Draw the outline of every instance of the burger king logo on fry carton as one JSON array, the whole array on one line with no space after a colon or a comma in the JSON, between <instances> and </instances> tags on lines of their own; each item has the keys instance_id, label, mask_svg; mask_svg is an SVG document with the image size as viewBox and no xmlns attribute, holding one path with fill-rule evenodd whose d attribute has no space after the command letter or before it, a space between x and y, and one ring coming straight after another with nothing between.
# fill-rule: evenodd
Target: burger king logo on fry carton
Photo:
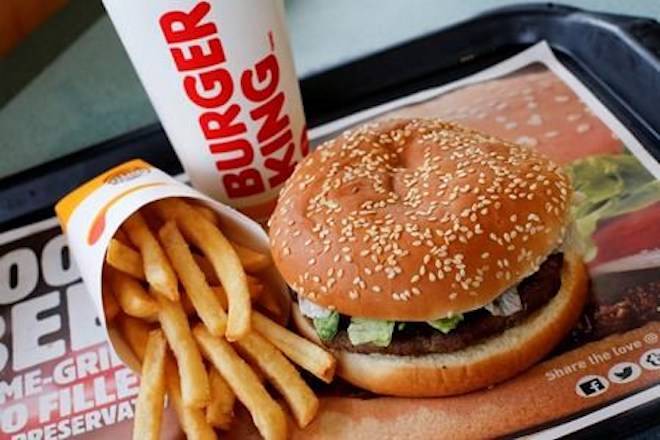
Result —
<instances>
[{"instance_id":1,"label":"burger king logo on fry carton","mask_svg":"<svg viewBox=\"0 0 660 440\"><path fill-rule=\"evenodd\" d=\"M107 176L104 180L105 184L115 185L132 180L150 172L150 168L139 164L136 164L134 167L126 169L120 169L113 173Z\"/></svg>"},{"instance_id":2,"label":"burger king logo on fry carton","mask_svg":"<svg viewBox=\"0 0 660 440\"><path fill-rule=\"evenodd\" d=\"M160 183L148 183L128 189L124 192L120 193L99 209L98 213L96 216L89 229L87 239L87 243L91 246L97 243L99 239L102 235L105 229L105 223L106 225L105 217L108 210L111 207L122 199L130 194L143 189L160 185Z\"/></svg>"},{"instance_id":3,"label":"burger king logo on fry carton","mask_svg":"<svg viewBox=\"0 0 660 440\"><path fill-rule=\"evenodd\" d=\"M62 227L66 231L68 221L73 211L82 200L98 189L106 185L118 186L139 178L150 172L152 168L148 163L137 160L126 163L98 176L82 186L58 203L56 211ZM99 240L106 228L106 214L109 209L125 197L137 191L147 188L162 185L164 182L149 182L133 186L120 191L112 197L99 208L87 232L87 245L94 246Z\"/></svg>"},{"instance_id":4,"label":"burger king logo on fry carton","mask_svg":"<svg viewBox=\"0 0 660 440\"><path fill-rule=\"evenodd\" d=\"M80 186L58 202L55 208L61 226L66 235L72 255L78 266L84 283L98 310L101 323L107 329L102 289L104 266L109 245L124 222L144 206L163 199L180 198L194 202L196 206L203 206L206 214L213 213L218 219L218 226L232 243L269 256L268 237L260 225L234 209L215 201L141 160L132 160L103 173ZM286 286L275 269L269 266L262 275L274 292L287 292ZM125 353L117 347L122 345L111 333L107 335L120 358L132 366ZM288 295L282 294L278 300L288 302ZM282 304L282 310L288 310L288 304Z\"/></svg>"}]
</instances>

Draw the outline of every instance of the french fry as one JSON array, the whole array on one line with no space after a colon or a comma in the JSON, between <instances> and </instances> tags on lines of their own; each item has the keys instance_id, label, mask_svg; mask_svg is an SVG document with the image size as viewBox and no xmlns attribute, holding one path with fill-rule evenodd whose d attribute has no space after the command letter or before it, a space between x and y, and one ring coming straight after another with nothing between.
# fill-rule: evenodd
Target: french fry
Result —
<instances>
[{"instance_id":1,"label":"french fry","mask_svg":"<svg viewBox=\"0 0 660 440\"><path fill-rule=\"evenodd\" d=\"M169 345L177 361L181 383L181 390L184 404L188 407L199 408L205 407L210 399L210 392L207 374L201 356L191 332L188 321L180 302L171 301L161 295L157 295L159 307L159 320Z\"/></svg>"},{"instance_id":2,"label":"french fry","mask_svg":"<svg viewBox=\"0 0 660 440\"><path fill-rule=\"evenodd\" d=\"M304 428L311 422L318 410L319 404L318 398L304 381L296 369L284 356L280 351L258 333L252 332L234 344L239 347L240 352L251 359L264 373L267 378L275 387L288 403L299 427Z\"/></svg>"},{"instance_id":3,"label":"french fry","mask_svg":"<svg viewBox=\"0 0 660 440\"><path fill-rule=\"evenodd\" d=\"M226 430L230 428L232 418L234 414L233 409L236 398L235 395L225 380L215 368L211 367L209 373L209 379L211 391L211 400L206 410L206 419L209 424L215 428Z\"/></svg>"},{"instance_id":4,"label":"french fry","mask_svg":"<svg viewBox=\"0 0 660 440\"><path fill-rule=\"evenodd\" d=\"M164 222L153 210L150 205L146 205L140 209L140 213L141 213L147 225L151 231L157 231L163 226Z\"/></svg>"},{"instance_id":5,"label":"french fry","mask_svg":"<svg viewBox=\"0 0 660 440\"><path fill-rule=\"evenodd\" d=\"M141 382L135 410L133 433L133 440L158 440L160 436L160 430L165 397L165 363L167 351L167 343L161 330L154 330L149 334L140 378Z\"/></svg>"},{"instance_id":6,"label":"french fry","mask_svg":"<svg viewBox=\"0 0 660 440\"><path fill-rule=\"evenodd\" d=\"M107 328L109 338L112 342L114 350L126 365L134 371L139 371L141 368L141 363L134 351L130 346L127 340L122 333L116 323L124 315L119 314L114 323Z\"/></svg>"},{"instance_id":7,"label":"french fry","mask_svg":"<svg viewBox=\"0 0 660 440\"><path fill-rule=\"evenodd\" d=\"M114 239L125 245L130 247L132 245L131 244L130 240L126 234L122 229L118 229L115 233L114 237L112 238Z\"/></svg>"},{"instance_id":8,"label":"french fry","mask_svg":"<svg viewBox=\"0 0 660 440\"><path fill-rule=\"evenodd\" d=\"M116 269L134 277L140 280L145 280L142 257L139 253L129 246L114 238L110 240L110 242L106 254L106 261L108 265Z\"/></svg>"},{"instance_id":9,"label":"french fry","mask_svg":"<svg viewBox=\"0 0 660 440\"><path fill-rule=\"evenodd\" d=\"M213 429L206 420L204 410L199 408L194 408L186 405L182 396L181 384L174 360L169 355L166 362L166 380L169 400L173 405L176 412L182 429L186 435L188 440L209 440L218 439Z\"/></svg>"},{"instance_id":10,"label":"french fry","mask_svg":"<svg viewBox=\"0 0 660 440\"><path fill-rule=\"evenodd\" d=\"M220 226L218 217L215 211L207 206L203 205L199 203L192 203L194 207L201 216L205 218L216 226Z\"/></svg>"},{"instance_id":11,"label":"french fry","mask_svg":"<svg viewBox=\"0 0 660 440\"><path fill-rule=\"evenodd\" d=\"M178 288L178 281L174 272L162 248L148 227L143 217L140 212L136 212L127 219L122 226L133 244L138 247L142 256L145 278L155 291L173 301L178 301L179 297Z\"/></svg>"},{"instance_id":12,"label":"french fry","mask_svg":"<svg viewBox=\"0 0 660 440\"><path fill-rule=\"evenodd\" d=\"M237 253L246 272L254 273L262 270L270 266L271 261L269 256L241 245L235 242L230 240L231 243ZM217 227L221 226L217 213L212 209L200 203L193 202L191 203L200 215Z\"/></svg>"},{"instance_id":13,"label":"french fry","mask_svg":"<svg viewBox=\"0 0 660 440\"><path fill-rule=\"evenodd\" d=\"M242 358L250 367L255 374L258 380L264 385L267 381L265 374L258 364L254 362L251 358L247 357Z\"/></svg>"},{"instance_id":14,"label":"french fry","mask_svg":"<svg viewBox=\"0 0 660 440\"><path fill-rule=\"evenodd\" d=\"M222 286L212 286L211 289L217 297L223 309L227 309L228 301L226 292ZM251 288L249 292L252 300L258 299L262 286L258 285L254 285L254 288Z\"/></svg>"},{"instance_id":15,"label":"french fry","mask_svg":"<svg viewBox=\"0 0 660 440\"><path fill-rule=\"evenodd\" d=\"M107 322L113 321L117 315L120 311L120 308L114 295L107 281L104 280L102 283L102 296L103 308L105 313L105 317Z\"/></svg>"},{"instance_id":16,"label":"french fry","mask_svg":"<svg viewBox=\"0 0 660 440\"><path fill-rule=\"evenodd\" d=\"M334 376L336 365L336 360L332 355L313 343L277 324L259 312L254 312L252 318L254 328L260 335L264 337L292 361L325 382L330 383Z\"/></svg>"},{"instance_id":17,"label":"french fry","mask_svg":"<svg viewBox=\"0 0 660 440\"><path fill-rule=\"evenodd\" d=\"M189 248L174 221L169 221L159 230L159 237L177 275L201 320L214 336L224 336L227 323L227 316L217 296L210 288L203 273L197 265Z\"/></svg>"},{"instance_id":18,"label":"french fry","mask_svg":"<svg viewBox=\"0 0 660 440\"><path fill-rule=\"evenodd\" d=\"M261 295L264 290L264 284L258 278L248 275L247 276L247 280L251 298L254 301L259 299Z\"/></svg>"},{"instance_id":19,"label":"french fry","mask_svg":"<svg viewBox=\"0 0 660 440\"><path fill-rule=\"evenodd\" d=\"M190 316L195 314L196 313L195 308L187 293L186 292L182 292L180 297L180 301L183 309L186 315L186 316L191 317Z\"/></svg>"},{"instance_id":20,"label":"french fry","mask_svg":"<svg viewBox=\"0 0 660 440\"><path fill-rule=\"evenodd\" d=\"M271 262L269 255L261 253L236 243L232 241L231 243L235 250L246 272L253 273L259 272L270 266Z\"/></svg>"},{"instance_id":21,"label":"french fry","mask_svg":"<svg viewBox=\"0 0 660 440\"><path fill-rule=\"evenodd\" d=\"M198 325L194 327L193 333L205 357L215 366L234 392L239 400L243 403L250 413L255 424L261 435L268 440L285 439L287 435L287 423L284 411L272 398L245 361L239 357L228 342L221 338L213 337L203 325Z\"/></svg>"},{"instance_id":22,"label":"french fry","mask_svg":"<svg viewBox=\"0 0 660 440\"><path fill-rule=\"evenodd\" d=\"M232 241L230 241L237 253L246 271L251 273L261 271L270 265L270 259L268 256L238 244ZM221 226L217 213L209 207L199 203L193 202L192 204L199 214L217 227Z\"/></svg>"},{"instance_id":23,"label":"french fry","mask_svg":"<svg viewBox=\"0 0 660 440\"><path fill-rule=\"evenodd\" d=\"M259 272L270 266L271 260L269 256L254 250L230 240L231 243L237 253L246 272L254 273ZM207 206L193 202L192 204L199 214L217 227L221 226L217 213L212 209Z\"/></svg>"},{"instance_id":24,"label":"french fry","mask_svg":"<svg viewBox=\"0 0 660 440\"><path fill-rule=\"evenodd\" d=\"M149 334L151 330L151 326L142 320L125 315L119 315L117 318L118 328L123 338L127 343L141 364L145 356L145 352Z\"/></svg>"},{"instance_id":25,"label":"french fry","mask_svg":"<svg viewBox=\"0 0 660 440\"><path fill-rule=\"evenodd\" d=\"M158 214L165 220L175 220L186 239L200 249L211 263L227 294L228 300L228 317L225 337L232 342L246 335L250 329L251 302L245 272L237 255L232 246L219 229L205 218L198 216L193 208L182 200L169 198L157 201L153 205Z\"/></svg>"},{"instance_id":26,"label":"french fry","mask_svg":"<svg viewBox=\"0 0 660 440\"><path fill-rule=\"evenodd\" d=\"M220 281L217 276L213 267L207 258L201 255L197 254L193 254L193 258L194 258L197 264L200 269L204 274L209 285L214 286L220 285Z\"/></svg>"},{"instance_id":27,"label":"french fry","mask_svg":"<svg viewBox=\"0 0 660 440\"><path fill-rule=\"evenodd\" d=\"M221 284L210 262L204 256L197 254L192 254L195 261L206 277L207 283L211 286L218 286ZM246 278L250 292L250 295L253 301L258 298L263 290L264 286L259 278L246 274Z\"/></svg>"},{"instance_id":28,"label":"french fry","mask_svg":"<svg viewBox=\"0 0 660 440\"><path fill-rule=\"evenodd\" d=\"M220 286L213 286L211 289L218 298L223 308L226 309L228 308L228 302L226 293L224 289Z\"/></svg>"},{"instance_id":29,"label":"french fry","mask_svg":"<svg viewBox=\"0 0 660 440\"><path fill-rule=\"evenodd\" d=\"M268 284L262 286L262 292L257 301L257 303L262 310L275 321L282 324L286 322L287 316L285 311L280 303L277 299L276 295L279 295L279 292L275 292Z\"/></svg>"},{"instance_id":30,"label":"french fry","mask_svg":"<svg viewBox=\"0 0 660 440\"><path fill-rule=\"evenodd\" d=\"M156 302L144 289L138 281L122 272L110 268L107 272L109 284L110 288L114 294L121 308L127 315L144 319L152 320L156 319L158 312L158 306Z\"/></svg>"},{"instance_id":31,"label":"french fry","mask_svg":"<svg viewBox=\"0 0 660 440\"><path fill-rule=\"evenodd\" d=\"M232 246L236 252L246 272L253 273L259 272L270 266L271 261L269 256L258 252L236 243L230 240ZM207 259L206 261L207 267L212 268ZM218 284L213 282L209 279L209 283L214 284ZM206 263L197 263L201 266ZM207 274L206 269L204 274Z\"/></svg>"}]
</instances>

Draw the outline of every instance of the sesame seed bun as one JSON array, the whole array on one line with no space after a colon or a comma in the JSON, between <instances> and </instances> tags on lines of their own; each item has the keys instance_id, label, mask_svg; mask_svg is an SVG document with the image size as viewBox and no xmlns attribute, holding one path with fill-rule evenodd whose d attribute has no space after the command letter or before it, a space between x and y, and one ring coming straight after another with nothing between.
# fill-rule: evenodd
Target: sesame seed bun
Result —
<instances>
[{"instance_id":1,"label":"sesame seed bun","mask_svg":"<svg viewBox=\"0 0 660 440\"><path fill-rule=\"evenodd\" d=\"M526 369L541 359L565 336L576 323L586 300L588 279L585 268L579 256L570 250L564 253L565 263L562 270L561 288L549 303L530 316L522 323L484 341L462 350L450 353L415 356L400 356L381 354L364 354L334 351L337 361L338 375L355 385L379 394L413 397L427 397L460 394L487 387L506 380ZM296 305L292 308L294 324L305 337L320 343L317 335L309 320L301 315Z\"/></svg>"},{"instance_id":2,"label":"sesame seed bun","mask_svg":"<svg viewBox=\"0 0 660 440\"><path fill-rule=\"evenodd\" d=\"M350 316L403 321L425 321L477 309L492 301L505 290L537 270L540 263L560 244L569 220L571 189L568 178L556 164L533 150L453 124L431 119L391 120L363 126L323 145L303 160L285 186L273 215L270 232L274 262L286 280L299 294L320 305Z\"/></svg>"}]
</instances>

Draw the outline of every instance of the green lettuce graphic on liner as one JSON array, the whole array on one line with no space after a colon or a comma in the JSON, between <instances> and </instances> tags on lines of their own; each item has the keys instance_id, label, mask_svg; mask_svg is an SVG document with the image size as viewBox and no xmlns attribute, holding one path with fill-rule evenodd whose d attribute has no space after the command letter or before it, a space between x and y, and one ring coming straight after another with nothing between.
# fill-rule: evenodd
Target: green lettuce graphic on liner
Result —
<instances>
[{"instance_id":1,"label":"green lettuce graphic on liner","mask_svg":"<svg viewBox=\"0 0 660 440\"><path fill-rule=\"evenodd\" d=\"M445 334L447 334L456 328L459 323L463 320L463 314L458 314L452 317L443 318L431 321L427 321L428 324L437 330Z\"/></svg>"},{"instance_id":2,"label":"green lettuce graphic on liner","mask_svg":"<svg viewBox=\"0 0 660 440\"><path fill-rule=\"evenodd\" d=\"M395 323L394 321L377 320L353 317L347 330L350 341L354 345L370 343L380 347L387 347L391 341Z\"/></svg>"},{"instance_id":3,"label":"green lettuce graphic on liner","mask_svg":"<svg viewBox=\"0 0 660 440\"><path fill-rule=\"evenodd\" d=\"M586 261L592 261L596 256L598 251L591 238L600 221L641 209L660 200L660 181L656 180L632 154L628 153L601 155L580 159L568 165L567 171L571 177L576 193L573 209L577 233Z\"/></svg>"},{"instance_id":4,"label":"green lettuce graphic on liner","mask_svg":"<svg viewBox=\"0 0 660 440\"><path fill-rule=\"evenodd\" d=\"M338 328L340 315L336 311L332 311L328 316L321 318L317 318L313 319L313 323L317 333L319 337L322 341L329 341L333 339L337 332Z\"/></svg>"}]
</instances>

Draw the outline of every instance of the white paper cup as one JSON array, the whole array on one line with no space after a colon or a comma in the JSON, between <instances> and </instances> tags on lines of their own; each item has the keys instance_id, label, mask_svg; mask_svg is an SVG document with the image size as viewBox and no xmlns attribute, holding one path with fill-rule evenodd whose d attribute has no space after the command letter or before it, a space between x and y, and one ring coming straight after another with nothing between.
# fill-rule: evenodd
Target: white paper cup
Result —
<instances>
[{"instance_id":1,"label":"white paper cup","mask_svg":"<svg viewBox=\"0 0 660 440\"><path fill-rule=\"evenodd\" d=\"M253 218L266 219L274 207L279 190L297 162L308 153L305 121L297 78L295 73L284 20L282 0L226 0L218 1L176 0L142 1L128 0L103 0L108 13L153 104L165 130L194 187L213 198L241 210Z\"/></svg>"},{"instance_id":2,"label":"white paper cup","mask_svg":"<svg viewBox=\"0 0 660 440\"><path fill-rule=\"evenodd\" d=\"M116 331L108 330L102 299L102 275L106 252L110 240L125 220L144 205L163 198L180 197L194 199L204 203L218 213L222 232L229 238L237 243L266 254L270 254L268 236L259 224L232 208L215 201L141 160L133 160L107 171L81 186L62 199L55 207L62 228L66 235L71 253L78 266L84 283L98 311L99 318L115 352L129 367L136 368L136 363L128 355L129 351L124 349L122 341L118 340ZM284 310L288 312L290 304L289 289L273 265L259 275L274 290L283 293L277 298Z\"/></svg>"}]
</instances>

